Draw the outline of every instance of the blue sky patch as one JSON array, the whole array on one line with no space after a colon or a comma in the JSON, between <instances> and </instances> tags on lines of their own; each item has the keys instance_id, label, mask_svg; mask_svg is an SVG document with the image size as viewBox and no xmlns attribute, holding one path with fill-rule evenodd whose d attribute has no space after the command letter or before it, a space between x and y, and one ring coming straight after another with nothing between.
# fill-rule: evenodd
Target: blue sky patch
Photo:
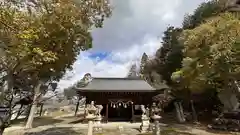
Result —
<instances>
[{"instance_id":1,"label":"blue sky patch","mask_svg":"<svg viewBox=\"0 0 240 135\"><path fill-rule=\"evenodd\" d=\"M93 53L88 56L90 59L94 59L98 61L102 61L103 60L111 54L112 53L106 52L96 52L98 53Z\"/></svg>"}]
</instances>

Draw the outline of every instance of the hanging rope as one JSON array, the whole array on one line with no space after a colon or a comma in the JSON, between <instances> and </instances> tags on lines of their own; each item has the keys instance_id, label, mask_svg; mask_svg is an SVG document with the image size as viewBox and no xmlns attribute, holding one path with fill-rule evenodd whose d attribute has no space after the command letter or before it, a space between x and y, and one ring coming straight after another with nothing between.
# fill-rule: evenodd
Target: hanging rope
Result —
<instances>
[{"instance_id":1,"label":"hanging rope","mask_svg":"<svg viewBox=\"0 0 240 135\"><path fill-rule=\"evenodd\" d=\"M110 106L114 108L119 108L117 107L123 106L125 108L129 107L128 106L133 104L133 102L129 100L120 100L122 99L118 100L110 99L109 102L110 102Z\"/></svg>"}]
</instances>

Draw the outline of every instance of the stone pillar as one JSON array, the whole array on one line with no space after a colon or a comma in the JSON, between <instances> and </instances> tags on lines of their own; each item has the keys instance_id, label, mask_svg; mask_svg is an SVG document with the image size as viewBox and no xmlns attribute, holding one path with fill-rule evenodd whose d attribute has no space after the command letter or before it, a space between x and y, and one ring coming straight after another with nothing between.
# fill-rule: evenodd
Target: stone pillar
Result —
<instances>
[{"instance_id":1,"label":"stone pillar","mask_svg":"<svg viewBox=\"0 0 240 135\"><path fill-rule=\"evenodd\" d=\"M87 135L93 135L93 120L89 120L88 123L88 130Z\"/></svg>"},{"instance_id":2,"label":"stone pillar","mask_svg":"<svg viewBox=\"0 0 240 135\"><path fill-rule=\"evenodd\" d=\"M93 135L93 122L96 117L97 108L95 106L93 101L91 101L91 104L87 106L86 111L87 116L86 114L86 120L88 120L88 131L87 135Z\"/></svg>"},{"instance_id":3,"label":"stone pillar","mask_svg":"<svg viewBox=\"0 0 240 135\"><path fill-rule=\"evenodd\" d=\"M160 126L159 121L161 118L161 116L155 114L155 115L152 116L152 118L154 122L154 124L153 135L160 135L161 134L160 131Z\"/></svg>"},{"instance_id":4,"label":"stone pillar","mask_svg":"<svg viewBox=\"0 0 240 135\"><path fill-rule=\"evenodd\" d=\"M93 135L93 122L96 117L92 114L88 114L86 117L86 118L88 121L88 130L87 135Z\"/></svg>"}]
</instances>

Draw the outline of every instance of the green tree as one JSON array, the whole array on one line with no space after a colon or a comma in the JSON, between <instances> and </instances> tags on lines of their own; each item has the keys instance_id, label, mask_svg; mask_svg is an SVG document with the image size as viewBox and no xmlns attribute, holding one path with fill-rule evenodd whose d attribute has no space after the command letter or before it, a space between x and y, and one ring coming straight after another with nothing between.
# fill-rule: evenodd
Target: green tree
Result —
<instances>
[{"instance_id":1,"label":"green tree","mask_svg":"<svg viewBox=\"0 0 240 135\"><path fill-rule=\"evenodd\" d=\"M171 85L171 77L172 73L176 71L177 69L181 68L181 62L183 57L182 52L182 48L183 48L182 44L179 43L178 38L180 34L183 31L180 28L168 27L166 31L165 30L164 35L162 39L163 40L162 45L163 45L159 50L160 53L157 53L156 57L159 61L159 65L157 65L161 68L158 68L157 72L162 75L162 77L167 83L167 84Z\"/></svg>"},{"instance_id":2,"label":"green tree","mask_svg":"<svg viewBox=\"0 0 240 135\"><path fill-rule=\"evenodd\" d=\"M80 88L85 87L89 84L88 83L92 80L92 77L90 73L86 73L81 80L76 83L75 86L76 87Z\"/></svg>"},{"instance_id":3,"label":"green tree","mask_svg":"<svg viewBox=\"0 0 240 135\"><path fill-rule=\"evenodd\" d=\"M68 100L72 99L75 95L76 97L76 92L74 88L75 87L70 86L70 87L64 89L64 97Z\"/></svg>"},{"instance_id":4,"label":"green tree","mask_svg":"<svg viewBox=\"0 0 240 135\"><path fill-rule=\"evenodd\" d=\"M34 93L34 101L26 127L30 128L33 120L33 115L36 107L37 101L41 95L40 91L40 87L45 83L52 80L57 80L62 77L66 70L71 68L81 50L85 50L91 47L92 41L90 30L94 27L101 27L105 17L108 17L111 12L107 1L75 1L67 1L63 0L55 1L44 1L40 0L27 10L18 10L17 6L3 3L0 8L1 13L0 24L0 39L3 44L6 45L5 54L2 59L1 65L4 65L6 76L3 77L7 81L8 85L7 93L13 93L12 86L13 88L12 79L13 74L21 72L29 75L35 80L33 85ZM21 4L26 4L24 0Z\"/></svg>"},{"instance_id":5,"label":"green tree","mask_svg":"<svg viewBox=\"0 0 240 135\"><path fill-rule=\"evenodd\" d=\"M80 80L71 86L68 86L70 87L64 89L64 96L69 100L73 98L73 97L77 95L75 87L76 88L81 88L86 87L91 80L91 75L90 73L86 73L81 80Z\"/></svg>"},{"instance_id":6,"label":"green tree","mask_svg":"<svg viewBox=\"0 0 240 135\"><path fill-rule=\"evenodd\" d=\"M184 86L186 86L192 91L200 91L204 90L208 88L215 88L220 91L225 90L232 90L229 86L236 85L234 81L239 80L240 72L240 46L239 42L240 36L240 22L239 18L230 13L224 13L220 15L209 19L203 24L191 30L185 30L182 35L180 39L184 45L184 55L183 66L181 70L173 74L174 79L181 77L181 80Z\"/></svg>"},{"instance_id":7,"label":"green tree","mask_svg":"<svg viewBox=\"0 0 240 135\"><path fill-rule=\"evenodd\" d=\"M225 0L212 0L210 1L201 3L198 7L194 12L192 15L186 15L182 24L183 25L183 29L192 29L198 26L202 23L204 23L204 22L207 18L215 16L224 11Z\"/></svg>"},{"instance_id":8,"label":"green tree","mask_svg":"<svg viewBox=\"0 0 240 135\"><path fill-rule=\"evenodd\" d=\"M171 78L172 73L176 71L177 69L181 68L181 62L183 57L182 52L182 48L183 48L182 44L179 43L178 38L182 31L180 28L168 27L166 31L165 30L164 35L162 38L162 47L160 47L157 51L154 59L150 60L149 61L145 66L145 77L150 78L148 79L152 84L154 80L155 83L159 83L163 81L164 80L169 86L172 83Z\"/></svg>"},{"instance_id":9,"label":"green tree","mask_svg":"<svg viewBox=\"0 0 240 135\"><path fill-rule=\"evenodd\" d=\"M145 67L148 61L148 55L145 53L144 52L141 59L140 68L140 73L139 71L140 77L145 79L144 75L145 73Z\"/></svg>"},{"instance_id":10,"label":"green tree","mask_svg":"<svg viewBox=\"0 0 240 135\"><path fill-rule=\"evenodd\" d=\"M135 64L133 64L130 69L128 73L127 77L132 78L138 77L139 75L137 68L137 65Z\"/></svg>"}]
</instances>

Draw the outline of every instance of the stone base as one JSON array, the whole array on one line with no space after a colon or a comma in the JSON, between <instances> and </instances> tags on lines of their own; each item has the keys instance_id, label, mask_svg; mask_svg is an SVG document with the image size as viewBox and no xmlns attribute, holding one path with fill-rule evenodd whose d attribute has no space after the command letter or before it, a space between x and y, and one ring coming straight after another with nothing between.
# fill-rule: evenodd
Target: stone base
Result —
<instances>
[{"instance_id":1,"label":"stone base","mask_svg":"<svg viewBox=\"0 0 240 135\"><path fill-rule=\"evenodd\" d=\"M151 129L149 128L150 126L149 118L146 116L142 116L142 122L140 126L140 129L141 133L145 133L149 131Z\"/></svg>"},{"instance_id":2,"label":"stone base","mask_svg":"<svg viewBox=\"0 0 240 135\"><path fill-rule=\"evenodd\" d=\"M152 116L153 121L154 119L154 123L153 134L156 135L160 135L160 128L159 121L161 118L161 116L157 115L153 115L155 116Z\"/></svg>"},{"instance_id":3,"label":"stone base","mask_svg":"<svg viewBox=\"0 0 240 135\"><path fill-rule=\"evenodd\" d=\"M149 131L153 131L155 128L153 123L150 123L149 126Z\"/></svg>"},{"instance_id":4,"label":"stone base","mask_svg":"<svg viewBox=\"0 0 240 135\"><path fill-rule=\"evenodd\" d=\"M140 131L141 133L145 133L149 132L149 126L145 125L141 125L140 127Z\"/></svg>"},{"instance_id":5,"label":"stone base","mask_svg":"<svg viewBox=\"0 0 240 135\"><path fill-rule=\"evenodd\" d=\"M96 132L102 132L102 127L101 123L102 117L101 116L97 116L94 120L94 126L93 130Z\"/></svg>"},{"instance_id":6,"label":"stone base","mask_svg":"<svg viewBox=\"0 0 240 135\"><path fill-rule=\"evenodd\" d=\"M103 132L102 127L94 127L93 130L94 132L98 132L99 133L100 132L101 134L102 130Z\"/></svg>"},{"instance_id":7,"label":"stone base","mask_svg":"<svg viewBox=\"0 0 240 135\"><path fill-rule=\"evenodd\" d=\"M102 128L101 123L94 123L93 131L94 130L96 132L102 132Z\"/></svg>"},{"instance_id":8,"label":"stone base","mask_svg":"<svg viewBox=\"0 0 240 135\"><path fill-rule=\"evenodd\" d=\"M85 118L89 120L90 118L92 120L96 118L97 117L93 114L88 114L88 116L87 114Z\"/></svg>"}]
</instances>

